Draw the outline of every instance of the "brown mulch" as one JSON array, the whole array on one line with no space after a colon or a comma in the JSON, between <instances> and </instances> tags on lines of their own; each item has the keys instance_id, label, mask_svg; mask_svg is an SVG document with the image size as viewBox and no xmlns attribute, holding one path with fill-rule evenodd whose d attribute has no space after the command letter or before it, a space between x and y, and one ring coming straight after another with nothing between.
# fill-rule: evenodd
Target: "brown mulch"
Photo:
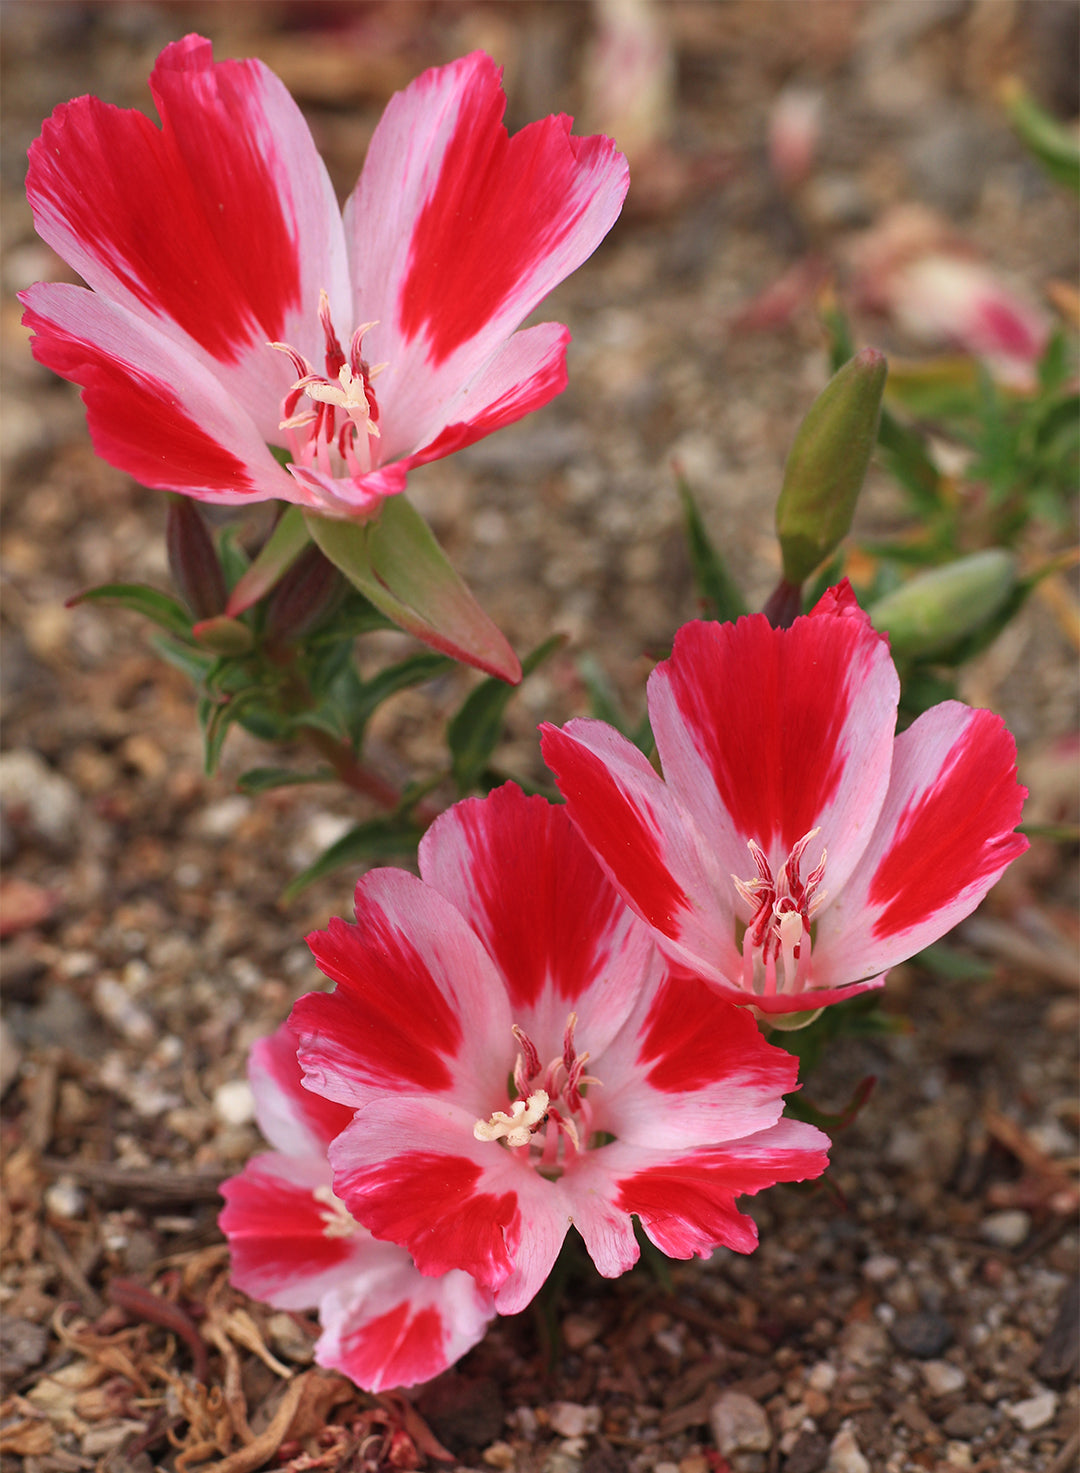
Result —
<instances>
[{"instance_id":1,"label":"brown mulch","mask_svg":"<svg viewBox=\"0 0 1080 1473\"><path fill-rule=\"evenodd\" d=\"M0 1457L31 1472L174 1470L493 1468L531 1473L908 1473L908 1469L1067 1473L1078 1451L1077 1340L1076 853L1040 840L963 932L956 950L984 966L976 977L897 968L883 996L897 1032L840 1041L804 1088L814 1105L834 1112L872 1075L870 1101L835 1143L828 1180L812 1189L777 1188L749 1205L763 1236L755 1255L641 1267L610 1285L572 1261L563 1298L499 1323L455 1371L413 1394L372 1398L311 1364L312 1321L249 1302L229 1287L215 1188L260 1146L241 1081L247 1049L318 981L302 936L348 908L354 874L328 878L285 907L283 885L367 808L330 787L241 796L235 777L268 756L243 734L230 737L221 775L204 779L189 690L127 614L63 602L77 588L118 578L164 583L163 502L93 457L76 392L33 365L10 292L62 270L34 236L20 190L25 148L54 104L88 90L125 105L146 105L145 78L161 45L192 28L213 36L218 54L264 55L303 102L340 191L350 188L384 99L423 67L483 44L506 63L512 125L558 109L588 114L585 55L594 15L581 4L386 4L309 4L19 4L3 8L4 491L2 652L6 707L0 840L4 991ZM813 308L773 335L734 332L739 309L811 248L839 263L851 233L897 200L925 199L1031 290L1076 275L1075 212L1024 157L993 103L995 81L1017 69L1053 107L1075 112L1064 5L735 1L662 5L676 63L674 107L661 148L635 168L635 200L609 242L542 310L573 327L570 391L541 415L415 477L412 491L456 563L519 651L560 627L572 642L512 703L501 765L538 777L535 723L585 709L576 654L591 650L635 714L651 662L694 609L670 464L679 459L753 605L777 576L770 515L791 433L826 372ZM1077 707L1070 607L1038 600L967 676L966 695L1001 710L1017 733L1035 817L1074 820ZM828 112L818 176L844 183L815 202L782 199L763 168L766 117L779 86L794 77L822 87ZM436 767L443 720L472 680L463 674L393 700L373 724L372 756L391 781ZM903 505L877 476L860 514L864 532L902 526ZM390 635L364 657L374 662L408 642ZM742 1446L723 1452L732 1419L743 1417Z\"/></svg>"}]
</instances>

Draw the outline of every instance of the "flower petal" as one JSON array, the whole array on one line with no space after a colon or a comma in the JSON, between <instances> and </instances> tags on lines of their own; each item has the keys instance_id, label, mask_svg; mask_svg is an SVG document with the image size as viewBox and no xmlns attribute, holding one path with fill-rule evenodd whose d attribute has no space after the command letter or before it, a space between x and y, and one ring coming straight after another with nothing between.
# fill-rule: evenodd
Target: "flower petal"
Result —
<instances>
[{"instance_id":1,"label":"flower petal","mask_svg":"<svg viewBox=\"0 0 1080 1473\"><path fill-rule=\"evenodd\" d=\"M231 1261L230 1277L235 1286L259 1300L287 1310L313 1308L323 1293L350 1276L358 1241L371 1242L359 1228L360 1238L327 1231L328 1217L333 1215L332 1206L314 1195L320 1188L329 1195L331 1175L326 1158L297 1158L273 1152L254 1157L240 1174L223 1183L220 1190L227 1204L219 1216L219 1225L229 1241Z\"/></svg>"},{"instance_id":2,"label":"flower petal","mask_svg":"<svg viewBox=\"0 0 1080 1473\"><path fill-rule=\"evenodd\" d=\"M448 402L462 383L472 379L544 296L592 253L619 214L628 182L626 162L607 138L573 138L569 119L555 116L531 124L510 140L501 121L506 106L498 67L479 51L445 67L429 70L390 100L371 142L360 180L345 209L345 223L357 294L355 320L377 322L364 342L372 360L391 364L379 382L382 431L390 444L420 443L437 428L430 416L431 401Z\"/></svg>"},{"instance_id":3,"label":"flower petal","mask_svg":"<svg viewBox=\"0 0 1080 1473\"><path fill-rule=\"evenodd\" d=\"M540 728L543 757L555 775L572 821L630 906L652 929L660 948L673 959L720 982L740 976L741 958L734 941L733 885L719 869L692 817L679 804L640 751L611 727L597 720L575 719L561 729L546 724Z\"/></svg>"},{"instance_id":4,"label":"flower petal","mask_svg":"<svg viewBox=\"0 0 1080 1473\"><path fill-rule=\"evenodd\" d=\"M686 810L692 813L729 886L731 874L746 878L755 872L746 841L762 845L776 874L795 844L816 826L822 830L818 844L806 852L806 869L816 864L822 844L828 849L825 884L832 895L844 884L867 841L887 787L899 686L885 638L875 632L845 583L825 595L809 617L797 619L789 629L773 629L762 614L727 624L698 621L677 631L671 658L656 668L649 679L649 709L666 782Z\"/></svg>"},{"instance_id":5,"label":"flower petal","mask_svg":"<svg viewBox=\"0 0 1080 1473\"><path fill-rule=\"evenodd\" d=\"M250 416L226 393L211 372L184 349L126 310L83 288L64 284L38 284L20 295L26 309L22 320L35 334L31 344L35 358L63 377L82 385L91 436L98 454L145 485L186 493L202 500L230 504L273 498L299 500L296 485L275 460Z\"/></svg>"},{"instance_id":6,"label":"flower petal","mask_svg":"<svg viewBox=\"0 0 1080 1473\"><path fill-rule=\"evenodd\" d=\"M269 1143L285 1154L324 1159L329 1142L352 1121L353 1110L304 1088L297 1053L299 1040L287 1022L271 1036L257 1040L252 1047L248 1063L248 1075L255 1099L256 1119L260 1130ZM325 1170L325 1181L330 1181L328 1164Z\"/></svg>"},{"instance_id":7,"label":"flower petal","mask_svg":"<svg viewBox=\"0 0 1080 1473\"><path fill-rule=\"evenodd\" d=\"M779 1181L799 1181L819 1176L827 1166L828 1137L811 1125L784 1119L770 1129L727 1145L704 1147L677 1158L619 1144L609 1148L642 1167L619 1177L616 1204L624 1211L637 1214L648 1237L671 1258L707 1257L720 1244L746 1254L757 1245L758 1234L755 1222L735 1209L735 1199L742 1195L751 1195ZM655 1164L647 1161L654 1154Z\"/></svg>"},{"instance_id":8,"label":"flower petal","mask_svg":"<svg viewBox=\"0 0 1080 1473\"><path fill-rule=\"evenodd\" d=\"M569 1011L579 1012L578 1039L596 1057L618 1030L640 991L654 952L651 938L607 879L562 810L540 796L526 797L515 784L507 784L485 798L459 802L437 819L420 843L419 861L422 878L453 903L485 945L504 979L513 1019L530 1036L544 1060L560 1053Z\"/></svg>"},{"instance_id":9,"label":"flower petal","mask_svg":"<svg viewBox=\"0 0 1080 1473\"><path fill-rule=\"evenodd\" d=\"M266 343L286 340L309 358L323 347L317 314L319 289L329 292L333 309L346 321L352 309L343 228L331 184L302 116L281 82L258 60L213 63L211 43L193 35L164 48L149 82L164 125L160 130L139 111L115 108L89 96L57 108L31 149L27 186L38 232L98 292L123 305L218 371L221 380L254 418L264 439L276 439L279 402L290 382L288 365Z\"/></svg>"},{"instance_id":10,"label":"flower petal","mask_svg":"<svg viewBox=\"0 0 1080 1473\"><path fill-rule=\"evenodd\" d=\"M319 1306L323 1333L315 1348L317 1364L341 1371L365 1390L375 1393L428 1380L449 1367L482 1338L495 1312L492 1300L466 1273L454 1271L436 1278L420 1276L404 1250L368 1239L369 1251L362 1269L348 1282L327 1293Z\"/></svg>"},{"instance_id":11,"label":"flower petal","mask_svg":"<svg viewBox=\"0 0 1080 1473\"><path fill-rule=\"evenodd\" d=\"M1017 783L1015 743L998 716L951 701L933 707L896 738L890 786L882 811L859 868L845 889L821 916L814 953L815 980L826 986L879 975L940 937L971 912L1015 857L1029 847L1026 839L1013 831L1020 819L1027 790Z\"/></svg>"},{"instance_id":12,"label":"flower petal","mask_svg":"<svg viewBox=\"0 0 1080 1473\"><path fill-rule=\"evenodd\" d=\"M356 889L356 926L334 919L326 930L307 937L317 964L338 986L333 994L311 993L297 1002L289 1022L301 1039L300 1060L308 1087L331 1098L358 1107L391 1093L448 1096L486 1118L491 1112L490 1096L504 1093L508 1057L512 1060L511 1019L504 988L488 956L457 910L441 896L407 872L386 868L363 875Z\"/></svg>"},{"instance_id":13,"label":"flower petal","mask_svg":"<svg viewBox=\"0 0 1080 1473\"><path fill-rule=\"evenodd\" d=\"M638 1008L596 1066L604 1087L589 1098L596 1101L595 1127L631 1144L673 1150L752 1135L776 1124L783 1107L782 1096L797 1087L798 1063L792 1055L765 1042L749 1010L723 999L706 981L693 977L668 974L659 987L644 992Z\"/></svg>"},{"instance_id":14,"label":"flower petal","mask_svg":"<svg viewBox=\"0 0 1080 1473\"><path fill-rule=\"evenodd\" d=\"M399 1098L368 1105L330 1148L336 1193L375 1236L406 1246L422 1274L440 1274L456 1267L470 1273L481 1287L495 1293L500 1312L514 1312L532 1298L550 1271L569 1222L560 1184L547 1181L496 1142L479 1142L472 1136L473 1115L457 1106L419 1098Z\"/></svg>"},{"instance_id":15,"label":"flower petal","mask_svg":"<svg viewBox=\"0 0 1080 1473\"><path fill-rule=\"evenodd\" d=\"M402 451L419 445L403 464L409 468L448 456L539 408L563 391L567 384L566 353L570 338L569 330L556 323L545 323L516 332L474 377L464 383L451 398L445 398L449 386L441 376L417 375L415 421L398 426L403 438ZM382 452L387 457L396 449L387 432ZM421 402L419 396L425 388L429 390L429 402Z\"/></svg>"}]
</instances>

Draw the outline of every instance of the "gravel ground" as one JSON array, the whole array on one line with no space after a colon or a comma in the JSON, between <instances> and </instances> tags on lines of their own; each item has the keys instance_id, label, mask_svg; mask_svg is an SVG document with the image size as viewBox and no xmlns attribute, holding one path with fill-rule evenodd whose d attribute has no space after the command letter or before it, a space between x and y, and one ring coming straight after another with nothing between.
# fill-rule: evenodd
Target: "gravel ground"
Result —
<instances>
[{"instance_id":1,"label":"gravel ground","mask_svg":"<svg viewBox=\"0 0 1080 1473\"><path fill-rule=\"evenodd\" d=\"M441 1442L457 1466L541 1473L904 1473L918 1469L1067 1473L1078 1456L1076 853L1037 842L963 932L963 954L984 962L978 978L896 969L884 996L896 1033L840 1040L805 1085L814 1106L836 1112L871 1075L870 1101L835 1141L829 1178L811 1189L778 1188L749 1204L763 1237L755 1255L640 1268L610 1285L571 1259L563 1297L496 1326L456 1370L409 1399L372 1399L311 1368L311 1325L246 1301L227 1288L215 1186L260 1146L241 1079L246 1052L317 979L302 936L349 908L353 874L323 880L286 908L282 886L366 810L360 798L317 787L246 798L234 779L266 755L242 734L231 737L220 776L205 780L188 690L126 614L62 602L77 588L117 578L163 581L163 501L94 459L77 394L32 364L10 292L63 271L33 235L20 191L24 150L54 103L85 91L145 106L145 77L160 46L191 28L213 36L218 54L262 54L301 97L340 191L350 188L382 102L420 68L483 44L506 63L512 126L559 108L588 115L586 52L593 12L580 5L13 4L4 7L3 357L5 749L1 758L5 1002L0 1453L30 1473L91 1469L415 1468ZM572 326L571 389L539 416L415 477L412 491L459 568L520 651L559 627L570 651L529 681L511 708L501 765L538 777L535 725L585 708L575 653L591 649L630 709L640 711L650 663L694 609L670 463L679 459L752 604L764 600L777 573L770 514L791 434L827 371L812 308L770 335L736 331L737 312L811 247L841 267L855 232L899 201L925 201L1030 291L1076 275L1076 214L1025 159L992 102L995 80L1016 69L1063 114L1075 113L1071 3L732 3L661 6L676 65L673 109L661 144L635 164L631 204L609 242L542 310ZM1076 653L1060 603L1038 602L966 676L966 694L1003 712L1017 733L1035 817L1075 819ZM471 681L464 673L394 699L374 723L372 755L391 780L436 767L442 720ZM797 200L783 199L763 166L768 108L790 79L821 87L827 116L817 171ZM864 534L901 527L904 507L876 474L859 515ZM884 325L865 323L859 340L911 350ZM364 654L373 663L409 643L394 634ZM350 45L313 22L351 23Z\"/></svg>"}]
</instances>

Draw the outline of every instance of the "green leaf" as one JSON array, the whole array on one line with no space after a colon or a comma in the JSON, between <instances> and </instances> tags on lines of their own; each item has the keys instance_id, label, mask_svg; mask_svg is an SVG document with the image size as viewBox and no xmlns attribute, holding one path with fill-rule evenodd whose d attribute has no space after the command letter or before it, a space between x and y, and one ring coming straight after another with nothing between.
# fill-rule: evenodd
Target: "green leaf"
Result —
<instances>
[{"instance_id":1,"label":"green leaf","mask_svg":"<svg viewBox=\"0 0 1080 1473\"><path fill-rule=\"evenodd\" d=\"M100 603L130 609L144 616L171 634L184 639L191 639L192 619L180 603L168 595L147 585L120 583L112 583L89 589L68 599L67 606L72 607L84 602Z\"/></svg>"},{"instance_id":2,"label":"green leaf","mask_svg":"<svg viewBox=\"0 0 1080 1473\"><path fill-rule=\"evenodd\" d=\"M710 611L708 616L721 622L733 621L746 613L747 609L740 591L728 571L725 561L711 542L687 482L679 474L677 484L683 508L687 540L695 589Z\"/></svg>"},{"instance_id":3,"label":"green leaf","mask_svg":"<svg viewBox=\"0 0 1080 1473\"><path fill-rule=\"evenodd\" d=\"M1080 141L1073 130L1060 124L1036 102L1019 82L1012 80L1005 85L1004 98L1011 122L1018 135L1052 178L1076 193L1080 193Z\"/></svg>"},{"instance_id":4,"label":"green leaf","mask_svg":"<svg viewBox=\"0 0 1080 1473\"><path fill-rule=\"evenodd\" d=\"M153 647L164 660L189 678L197 685L201 685L218 662L217 657L198 650L185 643L181 643L171 638L157 636L152 641Z\"/></svg>"},{"instance_id":5,"label":"green leaf","mask_svg":"<svg viewBox=\"0 0 1080 1473\"><path fill-rule=\"evenodd\" d=\"M225 611L231 616L236 617L262 598L279 580L311 540L301 507L289 506L281 516L268 539L254 560L238 579L229 598Z\"/></svg>"},{"instance_id":6,"label":"green leaf","mask_svg":"<svg viewBox=\"0 0 1080 1473\"><path fill-rule=\"evenodd\" d=\"M333 844L310 866L290 882L283 893L282 900L287 903L293 900L314 882L346 866L390 858L407 858L414 855L422 830L402 817L394 815L373 819L354 827Z\"/></svg>"},{"instance_id":7,"label":"green leaf","mask_svg":"<svg viewBox=\"0 0 1080 1473\"><path fill-rule=\"evenodd\" d=\"M237 785L241 791L254 794L284 787L336 782L336 775L331 767L322 767L313 772L307 773L279 767L259 767L250 769L238 778Z\"/></svg>"},{"instance_id":8,"label":"green leaf","mask_svg":"<svg viewBox=\"0 0 1080 1473\"><path fill-rule=\"evenodd\" d=\"M237 540L237 529L232 526L225 526L218 537L218 552L227 585L231 589L240 581L250 566L250 559Z\"/></svg>"},{"instance_id":9,"label":"green leaf","mask_svg":"<svg viewBox=\"0 0 1080 1473\"><path fill-rule=\"evenodd\" d=\"M441 652L516 685L522 676L519 661L503 635L485 614L445 556L425 522L401 494L386 497L377 520L361 523L305 514L307 527L320 549L361 592L394 623Z\"/></svg>"},{"instance_id":10,"label":"green leaf","mask_svg":"<svg viewBox=\"0 0 1080 1473\"><path fill-rule=\"evenodd\" d=\"M205 710L204 733L204 769L207 776L212 776L216 772L229 726L240 719L247 708L251 707L262 700L262 692L257 689L248 689L223 702L216 703L208 700L200 703L200 720Z\"/></svg>"},{"instance_id":11,"label":"green leaf","mask_svg":"<svg viewBox=\"0 0 1080 1473\"><path fill-rule=\"evenodd\" d=\"M911 959L913 963L939 975L950 978L979 980L993 975L994 966L981 958L974 957L943 941L939 941L925 948Z\"/></svg>"},{"instance_id":12,"label":"green leaf","mask_svg":"<svg viewBox=\"0 0 1080 1473\"><path fill-rule=\"evenodd\" d=\"M449 722L447 728L447 740L452 760L452 771L459 793L463 795L473 789L487 766L502 734L505 709L515 689L499 679L489 678L475 688ZM526 677L566 641L564 635L553 635L533 650L522 663L522 675Z\"/></svg>"},{"instance_id":13,"label":"green leaf","mask_svg":"<svg viewBox=\"0 0 1080 1473\"><path fill-rule=\"evenodd\" d=\"M887 409L883 409L878 430L878 443L883 454L881 458L889 471L911 495L915 507L923 516L939 513L942 507L942 478L927 450L922 436L916 431L904 425Z\"/></svg>"},{"instance_id":14,"label":"green leaf","mask_svg":"<svg viewBox=\"0 0 1080 1473\"><path fill-rule=\"evenodd\" d=\"M343 715L354 746L359 749L367 723L382 702L398 692L426 682L454 668L454 661L447 656L426 652L412 656L381 671L369 680L360 682L351 694L348 707ZM509 693L514 688L503 686Z\"/></svg>"}]
</instances>

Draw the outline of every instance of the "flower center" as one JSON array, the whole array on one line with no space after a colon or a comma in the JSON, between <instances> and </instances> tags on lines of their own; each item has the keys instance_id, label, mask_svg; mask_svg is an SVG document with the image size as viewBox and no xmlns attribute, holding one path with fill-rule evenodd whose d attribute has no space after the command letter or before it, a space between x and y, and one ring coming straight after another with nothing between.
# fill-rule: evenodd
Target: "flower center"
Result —
<instances>
[{"instance_id":1,"label":"flower center","mask_svg":"<svg viewBox=\"0 0 1080 1473\"><path fill-rule=\"evenodd\" d=\"M588 1050L578 1055L574 1040L577 1017L572 1011L566 1025L562 1053L544 1067L533 1042L516 1024L511 1028L519 1047L513 1070L513 1086L517 1097L511 1102L509 1112L496 1109L488 1120L475 1121L473 1136L480 1141L502 1141L508 1148L527 1152L530 1161L544 1176L557 1177L589 1144L593 1112L584 1092L589 1084L600 1085L600 1081L584 1072L589 1056Z\"/></svg>"},{"instance_id":2,"label":"flower center","mask_svg":"<svg viewBox=\"0 0 1080 1473\"><path fill-rule=\"evenodd\" d=\"M823 847L819 862L804 879L799 871L806 849L820 831L817 827L802 837L794 846L774 879L767 856L754 839L747 842L757 869L757 875L747 880L732 876L737 892L752 910L743 940L743 982L747 989L761 995L798 991L807 984L811 952L810 923L828 893L820 888L825 872L827 853Z\"/></svg>"},{"instance_id":3,"label":"flower center","mask_svg":"<svg viewBox=\"0 0 1080 1473\"><path fill-rule=\"evenodd\" d=\"M340 1238L349 1237L362 1230L360 1225L351 1215L343 1202L335 1196L329 1184L315 1188L313 1195L315 1199L324 1204L324 1208L319 1214L323 1224L323 1235L328 1238Z\"/></svg>"},{"instance_id":4,"label":"flower center","mask_svg":"<svg viewBox=\"0 0 1080 1473\"><path fill-rule=\"evenodd\" d=\"M353 476L367 474L375 462L372 442L379 437L379 409L371 382L387 365L370 366L361 355L362 337L375 323L365 323L354 331L347 358L342 349L331 322L328 294L321 291L319 315L325 338L325 374L319 374L308 360L286 343L272 343L268 345L288 355L298 376L282 402L282 418L278 427L287 433L290 452L297 463L314 467L333 476L343 467Z\"/></svg>"}]
</instances>

